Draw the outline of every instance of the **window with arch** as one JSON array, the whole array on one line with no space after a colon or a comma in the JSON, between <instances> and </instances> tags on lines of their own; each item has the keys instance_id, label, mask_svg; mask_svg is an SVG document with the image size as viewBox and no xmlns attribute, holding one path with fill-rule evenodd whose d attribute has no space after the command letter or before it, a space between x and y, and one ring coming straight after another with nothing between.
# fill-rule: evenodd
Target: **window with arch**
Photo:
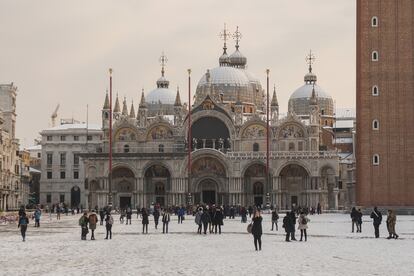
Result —
<instances>
[{"instance_id":1,"label":"window with arch","mask_svg":"<svg viewBox=\"0 0 414 276\"><path fill-rule=\"evenodd\" d=\"M378 61L379 57L378 51L373 51L372 54L372 61Z\"/></svg>"},{"instance_id":2,"label":"window with arch","mask_svg":"<svg viewBox=\"0 0 414 276\"><path fill-rule=\"evenodd\" d=\"M379 165L380 159L378 154L374 154L372 159L373 165Z\"/></svg>"},{"instance_id":3,"label":"window with arch","mask_svg":"<svg viewBox=\"0 0 414 276\"><path fill-rule=\"evenodd\" d=\"M109 119L109 114L110 113L106 112L104 114L105 119Z\"/></svg>"},{"instance_id":4,"label":"window with arch","mask_svg":"<svg viewBox=\"0 0 414 276\"><path fill-rule=\"evenodd\" d=\"M129 153L130 152L130 148L129 145L124 145L123 151L125 152L123 153Z\"/></svg>"},{"instance_id":5,"label":"window with arch","mask_svg":"<svg viewBox=\"0 0 414 276\"><path fill-rule=\"evenodd\" d=\"M289 142L289 151L295 151L295 145L292 141L290 144Z\"/></svg>"},{"instance_id":6,"label":"window with arch","mask_svg":"<svg viewBox=\"0 0 414 276\"><path fill-rule=\"evenodd\" d=\"M374 96L378 96L379 94L379 89L377 85L374 85L372 88L372 95Z\"/></svg>"},{"instance_id":7,"label":"window with arch","mask_svg":"<svg viewBox=\"0 0 414 276\"><path fill-rule=\"evenodd\" d=\"M373 16L371 20L371 26L374 27L378 27L378 17L377 16Z\"/></svg>"},{"instance_id":8,"label":"window with arch","mask_svg":"<svg viewBox=\"0 0 414 276\"><path fill-rule=\"evenodd\" d=\"M258 152L259 150L259 144L258 143L254 143L253 146L253 150L254 152Z\"/></svg>"},{"instance_id":9,"label":"window with arch","mask_svg":"<svg viewBox=\"0 0 414 276\"><path fill-rule=\"evenodd\" d=\"M253 189L253 194L257 195L261 195L264 194L264 188L262 183L260 182L256 182L255 184L254 182Z\"/></svg>"},{"instance_id":10,"label":"window with arch","mask_svg":"<svg viewBox=\"0 0 414 276\"><path fill-rule=\"evenodd\" d=\"M379 121L376 119L375 118L372 122L372 129L375 130L379 130Z\"/></svg>"},{"instance_id":11,"label":"window with arch","mask_svg":"<svg viewBox=\"0 0 414 276\"><path fill-rule=\"evenodd\" d=\"M161 153L165 152L164 151L164 146L165 145L161 144L158 146L158 151Z\"/></svg>"}]
</instances>

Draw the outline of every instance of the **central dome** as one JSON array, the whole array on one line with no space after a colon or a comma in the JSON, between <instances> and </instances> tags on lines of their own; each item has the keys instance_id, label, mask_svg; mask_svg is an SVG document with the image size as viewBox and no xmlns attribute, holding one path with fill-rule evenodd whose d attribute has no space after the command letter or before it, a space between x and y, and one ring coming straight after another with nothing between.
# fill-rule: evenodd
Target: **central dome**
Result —
<instances>
[{"instance_id":1,"label":"central dome","mask_svg":"<svg viewBox=\"0 0 414 276\"><path fill-rule=\"evenodd\" d=\"M245 74L240 70L232 67L224 66L214 68L209 71L210 75L210 79L211 85L220 85L222 84L230 86L249 86L249 80ZM199 80L198 86L202 86L207 84L207 73Z\"/></svg>"}]
</instances>

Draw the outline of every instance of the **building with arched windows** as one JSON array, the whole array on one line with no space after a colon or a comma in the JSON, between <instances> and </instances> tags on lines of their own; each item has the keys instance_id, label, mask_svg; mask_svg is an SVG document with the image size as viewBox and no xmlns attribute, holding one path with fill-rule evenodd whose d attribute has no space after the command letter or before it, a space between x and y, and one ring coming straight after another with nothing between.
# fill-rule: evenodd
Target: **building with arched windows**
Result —
<instances>
[{"instance_id":1,"label":"building with arched windows","mask_svg":"<svg viewBox=\"0 0 414 276\"><path fill-rule=\"evenodd\" d=\"M321 111L318 103L323 102L327 115L332 116L332 98L325 93L318 96L321 90L315 83L317 78L306 78L306 87L294 93L292 108L285 117L280 117L276 91L271 94L269 132L270 150L268 176L266 168L266 138L267 132L265 92L260 83L247 69L247 59L239 50L239 36L236 35L236 50L228 56L226 43L218 67L207 70L198 83L191 109L191 126L192 140L188 142L188 105L182 103L179 91L171 91L165 73L165 57L161 57L162 73L155 89L147 94L142 92L137 115L133 103L129 110L124 100L122 111L117 97L113 113L113 169L109 173L109 118L110 114L109 99L107 94L102 112L102 127L103 133L102 152L82 154L87 185L86 194L89 206L104 206L108 204L109 177L112 173L112 204L117 207L134 206L148 206L154 202L164 206L204 203L208 204L251 205L269 204L283 208L298 206L316 207L319 202L324 209L338 209L338 192L339 158L337 152L327 149L321 151L322 137ZM191 147L191 169L189 178L188 151ZM296 108L300 108L307 114L296 114Z\"/></svg>"}]
</instances>

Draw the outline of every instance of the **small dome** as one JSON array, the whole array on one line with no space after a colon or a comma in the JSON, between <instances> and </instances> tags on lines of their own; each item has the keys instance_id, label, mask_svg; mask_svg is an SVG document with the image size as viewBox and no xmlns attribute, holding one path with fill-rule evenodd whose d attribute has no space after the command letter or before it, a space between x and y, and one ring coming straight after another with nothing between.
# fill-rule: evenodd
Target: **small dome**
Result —
<instances>
[{"instance_id":1,"label":"small dome","mask_svg":"<svg viewBox=\"0 0 414 276\"><path fill-rule=\"evenodd\" d=\"M228 65L230 62L229 57L225 51L220 57L219 60L219 65L221 66Z\"/></svg>"},{"instance_id":2,"label":"small dome","mask_svg":"<svg viewBox=\"0 0 414 276\"><path fill-rule=\"evenodd\" d=\"M216 85L239 86L248 86L250 81L245 74L240 70L235 68L224 66L214 68L209 71L210 75L210 81L212 85ZM207 78L205 73L200 80L197 86L202 86L207 84Z\"/></svg>"},{"instance_id":3,"label":"small dome","mask_svg":"<svg viewBox=\"0 0 414 276\"><path fill-rule=\"evenodd\" d=\"M310 72L306 74L304 78L305 83L313 83L317 81L317 77L314 73Z\"/></svg>"},{"instance_id":4,"label":"small dome","mask_svg":"<svg viewBox=\"0 0 414 276\"><path fill-rule=\"evenodd\" d=\"M157 104L161 102L163 104L174 104L175 100L176 93L173 90L166 88L159 87L151 91L145 96L146 100L147 103L152 104Z\"/></svg>"},{"instance_id":5,"label":"small dome","mask_svg":"<svg viewBox=\"0 0 414 276\"><path fill-rule=\"evenodd\" d=\"M305 98L311 98L312 94L313 84L308 83L295 90L294 92L290 97L290 99ZM318 98L327 98L331 99L331 96L326 93L321 87L316 84L315 85L315 91L317 95Z\"/></svg>"},{"instance_id":6,"label":"small dome","mask_svg":"<svg viewBox=\"0 0 414 276\"><path fill-rule=\"evenodd\" d=\"M244 68L247 63L247 59L238 49L232 54L231 54L229 58L231 66L237 67Z\"/></svg>"}]
</instances>

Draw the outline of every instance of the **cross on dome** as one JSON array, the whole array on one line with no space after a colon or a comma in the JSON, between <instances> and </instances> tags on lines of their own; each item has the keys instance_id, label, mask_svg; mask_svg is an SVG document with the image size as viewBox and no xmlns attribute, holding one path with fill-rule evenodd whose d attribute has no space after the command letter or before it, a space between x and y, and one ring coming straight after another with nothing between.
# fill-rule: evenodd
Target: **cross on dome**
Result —
<instances>
[{"instance_id":1,"label":"cross on dome","mask_svg":"<svg viewBox=\"0 0 414 276\"><path fill-rule=\"evenodd\" d=\"M168 60L164 53L164 52L163 50L162 54L159 59L160 64L162 67L162 71L161 71L163 78L164 76L164 72L165 74L164 66L165 68L167 61L168 63Z\"/></svg>"},{"instance_id":2,"label":"cross on dome","mask_svg":"<svg viewBox=\"0 0 414 276\"><path fill-rule=\"evenodd\" d=\"M306 55L306 59L305 59L309 66L309 73L312 73L312 64L315 62L316 58L314 54L313 55L312 51L311 49L309 53L307 57Z\"/></svg>"},{"instance_id":3,"label":"cross on dome","mask_svg":"<svg viewBox=\"0 0 414 276\"><path fill-rule=\"evenodd\" d=\"M239 47L239 42L242 37L242 35L239 30L239 28L237 25L236 30L232 36L233 38L236 42L236 49L240 48Z\"/></svg>"}]
</instances>

